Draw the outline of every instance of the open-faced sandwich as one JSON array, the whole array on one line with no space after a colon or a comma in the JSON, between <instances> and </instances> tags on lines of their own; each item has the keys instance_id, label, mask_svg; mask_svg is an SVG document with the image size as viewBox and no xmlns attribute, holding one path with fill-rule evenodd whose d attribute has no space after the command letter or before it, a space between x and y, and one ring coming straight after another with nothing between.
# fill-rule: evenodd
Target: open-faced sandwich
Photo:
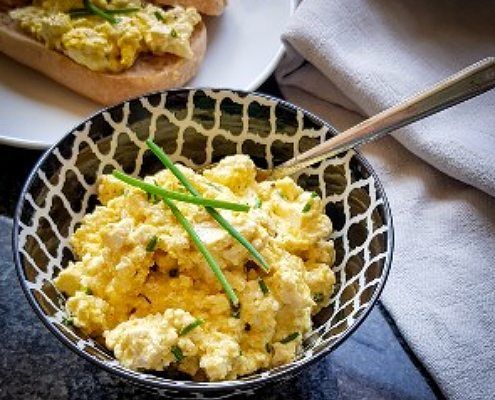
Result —
<instances>
[{"instance_id":1,"label":"open-faced sandwich","mask_svg":"<svg viewBox=\"0 0 495 400\"><path fill-rule=\"evenodd\" d=\"M196 74L206 51L206 29L194 4L213 13L222 11L217 7L211 7L219 1L179 1L186 6L178 5L161 7L142 0L36 0L28 4L23 0L0 0L0 51L21 63L33 68L75 91L102 104L111 104L146 92L180 86Z\"/></svg>"}]
</instances>

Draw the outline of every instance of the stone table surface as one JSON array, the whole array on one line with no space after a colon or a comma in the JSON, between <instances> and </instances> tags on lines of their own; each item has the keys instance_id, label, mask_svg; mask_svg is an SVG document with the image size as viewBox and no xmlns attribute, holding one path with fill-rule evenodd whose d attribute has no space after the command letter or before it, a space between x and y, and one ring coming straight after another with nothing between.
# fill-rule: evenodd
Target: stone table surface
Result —
<instances>
[{"instance_id":1,"label":"stone table surface","mask_svg":"<svg viewBox=\"0 0 495 400\"><path fill-rule=\"evenodd\" d=\"M11 220L22 185L41 152L0 145L0 288L0 399L154 399L155 397L118 379L81 358L62 345L42 324L31 309L20 288L12 261L11 248ZM441 397L440 391L408 349L382 306L378 304L359 328L337 349L324 359L312 365L296 378L282 386L272 387L258 394L257 398L278 400L285 399L317 400L330 399L435 399ZM272 80L259 90L278 95L277 88Z\"/></svg>"}]
</instances>

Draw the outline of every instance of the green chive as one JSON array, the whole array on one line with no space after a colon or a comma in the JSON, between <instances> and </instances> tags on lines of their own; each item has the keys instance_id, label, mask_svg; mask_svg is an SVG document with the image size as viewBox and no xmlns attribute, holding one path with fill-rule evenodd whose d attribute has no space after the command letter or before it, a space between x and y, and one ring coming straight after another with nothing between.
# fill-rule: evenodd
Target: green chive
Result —
<instances>
[{"instance_id":1,"label":"green chive","mask_svg":"<svg viewBox=\"0 0 495 400\"><path fill-rule=\"evenodd\" d=\"M91 2L91 0L83 0L84 7L90 12L95 15L99 16L112 24L116 24L118 21L114 17L107 13L102 9L98 7Z\"/></svg>"},{"instance_id":2,"label":"green chive","mask_svg":"<svg viewBox=\"0 0 495 400\"><path fill-rule=\"evenodd\" d=\"M235 293L220 268L211 254L191 225L180 211L170 199L162 198L165 203L171 210L175 217L187 232L198 249L205 258L211 269L222 286L230 301L234 305L238 305L239 301Z\"/></svg>"},{"instance_id":3,"label":"green chive","mask_svg":"<svg viewBox=\"0 0 495 400\"><path fill-rule=\"evenodd\" d=\"M318 193L317 193L314 191L312 191L311 194L311 198L315 198L318 197Z\"/></svg>"},{"instance_id":4,"label":"green chive","mask_svg":"<svg viewBox=\"0 0 495 400\"><path fill-rule=\"evenodd\" d=\"M157 20L162 21L163 23L164 19L163 16L157 11L155 11L154 14Z\"/></svg>"},{"instance_id":5,"label":"green chive","mask_svg":"<svg viewBox=\"0 0 495 400\"><path fill-rule=\"evenodd\" d=\"M282 199L287 200L288 200L287 196L281 192L279 190L278 194Z\"/></svg>"},{"instance_id":6,"label":"green chive","mask_svg":"<svg viewBox=\"0 0 495 400\"><path fill-rule=\"evenodd\" d=\"M81 288L83 292L87 295L91 295L93 294L92 290L88 287L83 286L82 288Z\"/></svg>"},{"instance_id":7,"label":"green chive","mask_svg":"<svg viewBox=\"0 0 495 400\"><path fill-rule=\"evenodd\" d=\"M121 9L108 9L102 10L107 14L112 15L125 14L139 11L141 9L139 8L123 8ZM71 16L88 16L93 15L95 14L89 11L85 8L75 8L69 10L68 13Z\"/></svg>"},{"instance_id":8,"label":"green chive","mask_svg":"<svg viewBox=\"0 0 495 400\"><path fill-rule=\"evenodd\" d=\"M153 252L155 249L157 245L159 239L155 234L148 242L146 246L146 251L149 252Z\"/></svg>"},{"instance_id":9,"label":"green chive","mask_svg":"<svg viewBox=\"0 0 495 400\"><path fill-rule=\"evenodd\" d=\"M74 325L74 321L73 317L69 316L64 316L62 319L62 323L67 326L72 326Z\"/></svg>"},{"instance_id":10,"label":"green chive","mask_svg":"<svg viewBox=\"0 0 495 400\"><path fill-rule=\"evenodd\" d=\"M271 353L273 351L273 347L270 343L266 343L265 346L265 348L266 352Z\"/></svg>"},{"instance_id":11,"label":"green chive","mask_svg":"<svg viewBox=\"0 0 495 400\"><path fill-rule=\"evenodd\" d=\"M319 303L323 301L324 299L324 294L320 292L318 292L313 295L313 300L317 303Z\"/></svg>"},{"instance_id":12,"label":"green chive","mask_svg":"<svg viewBox=\"0 0 495 400\"><path fill-rule=\"evenodd\" d=\"M204 321L198 318L193 322L189 324L180 330L179 335L179 336L183 336L187 334L196 328L204 323Z\"/></svg>"},{"instance_id":13,"label":"green chive","mask_svg":"<svg viewBox=\"0 0 495 400\"><path fill-rule=\"evenodd\" d=\"M246 240L225 218L218 213L218 211L210 207L206 207L207 212L232 236L251 253L254 258L259 262L265 271L269 271L269 267L260 253L255 249L253 245ZM201 197L199 193L189 182L182 172L177 168L160 147L159 147L152 141L149 138L146 142L151 151L158 157L165 167L167 167L193 196Z\"/></svg>"},{"instance_id":14,"label":"green chive","mask_svg":"<svg viewBox=\"0 0 495 400\"><path fill-rule=\"evenodd\" d=\"M221 188L214 184L210 182L206 182L206 186L207 185L219 191L221 191Z\"/></svg>"},{"instance_id":15,"label":"green chive","mask_svg":"<svg viewBox=\"0 0 495 400\"><path fill-rule=\"evenodd\" d=\"M269 290L266 284L263 279L259 278L258 281L259 286L262 292L265 296L269 294Z\"/></svg>"},{"instance_id":16,"label":"green chive","mask_svg":"<svg viewBox=\"0 0 495 400\"><path fill-rule=\"evenodd\" d=\"M113 176L122 181L130 185L141 189L148 193L161 197L194 204L204 206L226 209L236 211L248 211L249 207L247 205L212 199L208 199L201 197L193 196L177 192L164 189L156 185L150 184L136 178L134 178L120 171L114 170L113 172Z\"/></svg>"},{"instance_id":17,"label":"green chive","mask_svg":"<svg viewBox=\"0 0 495 400\"><path fill-rule=\"evenodd\" d=\"M294 340L300 335L299 332L293 332L283 339L279 341L281 342L279 343L285 344L290 342Z\"/></svg>"},{"instance_id":18,"label":"green chive","mask_svg":"<svg viewBox=\"0 0 495 400\"><path fill-rule=\"evenodd\" d=\"M173 354L177 362L179 362L183 360L184 358L184 356L181 349L177 345L173 345L175 346L172 346L171 351Z\"/></svg>"},{"instance_id":19,"label":"green chive","mask_svg":"<svg viewBox=\"0 0 495 400\"><path fill-rule=\"evenodd\" d=\"M305 205L302 210L303 213L309 212L308 211L311 209L313 202L311 198Z\"/></svg>"},{"instance_id":20,"label":"green chive","mask_svg":"<svg viewBox=\"0 0 495 400\"><path fill-rule=\"evenodd\" d=\"M170 35L171 33L171 37L173 38L177 38L178 36L178 35L175 29L172 29Z\"/></svg>"},{"instance_id":21,"label":"green chive","mask_svg":"<svg viewBox=\"0 0 495 400\"><path fill-rule=\"evenodd\" d=\"M258 196L255 201L254 209L255 208L261 208L262 204L262 202L260 198Z\"/></svg>"}]
</instances>

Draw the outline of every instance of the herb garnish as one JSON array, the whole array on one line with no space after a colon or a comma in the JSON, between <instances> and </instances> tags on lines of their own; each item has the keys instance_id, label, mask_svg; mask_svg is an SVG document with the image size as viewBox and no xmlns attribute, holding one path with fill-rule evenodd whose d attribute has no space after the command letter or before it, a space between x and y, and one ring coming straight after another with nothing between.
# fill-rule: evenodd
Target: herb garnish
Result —
<instances>
[{"instance_id":1,"label":"herb garnish","mask_svg":"<svg viewBox=\"0 0 495 400\"><path fill-rule=\"evenodd\" d=\"M164 198L171 199L203 206L205 206L226 209L236 211L248 211L249 207L248 205L213 199L209 199L201 197L188 195L179 192L166 190L159 186L151 184L136 178L134 178L120 171L114 170L113 172L113 176L122 181L132 186L138 187L148 193L156 195L164 199Z\"/></svg>"},{"instance_id":2,"label":"herb garnish","mask_svg":"<svg viewBox=\"0 0 495 400\"><path fill-rule=\"evenodd\" d=\"M179 346L175 345L173 347L172 345L171 351L175 358L177 362L179 362L184 359L184 355L183 355L182 351Z\"/></svg>"},{"instance_id":3,"label":"herb garnish","mask_svg":"<svg viewBox=\"0 0 495 400\"><path fill-rule=\"evenodd\" d=\"M148 242L146 246L146 251L149 252L153 252L155 249L157 245L159 239L155 234Z\"/></svg>"},{"instance_id":4,"label":"herb garnish","mask_svg":"<svg viewBox=\"0 0 495 400\"><path fill-rule=\"evenodd\" d=\"M303 208L302 211L304 213L308 212L311 208L313 203L313 199L317 197L318 195L315 191L311 192L311 196L310 198Z\"/></svg>"},{"instance_id":5,"label":"herb garnish","mask_svg":"<svg viewBox=\"0 0 495 400\"><path fill-rule=\"evenodd\" d=\"M115 18L104 10L93 4L91 0L83 0L83 3L86 10L92 14L99 16L112 24L116 24L118 22L116 18Z\"/></svg>"},{"instance_id":6,"label":"herb garnish","mask_svg":"<svg viewBox=\"0 0 495 400\"><path fill-rule=\"evenodd\" d=\"M93 294L92 290L88 287L84 286L80 289L87 295L91 295Z\"/></svg>"},{"instance_id":7,"label":"herb garnish","mask_svg":"<svg viewBox=\"0 0 495 400\"><path fill-rule=\"evenodd\" d=\"M187 325L179 331L179 336L182 336L187 334L196 328L204 323L204 321L203 320L198 318L193 322Z\"/></svg>"},{"instance_id":8,"label":"herb garnish","mask_svg":"<svg viewBox=\"0 0 495 400\"><path fill-rule=\"evenodd\" d=\"M258 196L255 201L255 203L254 208L256 209L261 208L262 204L262 202L260 198Z\"/></svg>"},{"instance_id":9,"label":"herb garnish","mask_svg":"<svg viewBox=\"0 0 495 400\"><path fill-rule=\"evenodd\" d=\"M259 262L265 271L269 271L269 267L268 265L260 253L256 250L254 246L245 239L223 216L218 213L218 211L211 207L205 207L208 213L232 236L251 253L254 258ZM145 142L152 152L158 157L165 167L169 169L192 195L201 198L200 194L190 183L181 171L177 168L160 147L159 147L151 140L149 139Z\"/></svg>"},{"instance_id":10,"label":"herb garnish","mask_svg":"<svg viewBox=\"0 0 495 400\"><path fill-rule=\"evenodd\" d=\"M293 332L286 337L281 340L280 339L280 343L285 344L290 342L296 339L300 334L299 332Z\"/></svg>"},{"instance_id":11,"label":"herb garnish","mask_svg":"<svg viewBox=\"0 0 495 400\"><path fill-rule=\"evenodd\" d=\"M258 281L259 286L262 292L265 296L269 294L269 290L266 284L262 278L259 278Z\"/></svg>"},{"instance_id":12,"label":"herb garnish","mask_svg":"<svg viewBox=\"0 0 495 400\"><path fill-rule=\"evenodd\" d=\"M166 198L162 198L165 203L171 210L175 217L189 235L197 248L205 258L208 264L225 291L232 305L238 306L239 301L236 295L222 271L206 246L201 240L193 227L172 201Z\"/></svg>"},{"instance_id":13,"label":"herb garnish","mask_svg":"<svg viewBox=\"0 0 495 400\"><path fill-rule=\"evenodd\" d=\"M66 326L73 326L74 324L74 320L72 316L63 316L62 321L62 323Z\"/></svg>"},{"instance_id":14,"label":"herb garnish","mask_svg":"<svg viewBox=\"0 0 495 400\"><path fill-rule=\"evenodd\" d=\"M155 11L154 14L157 20L162 21L163 23L164 19L163 16L157 11Z\"/></svg>"},{"instance_id":15,"label":"herb garnish","mask_svg":"<svg viewBox=\"0 0 495 400\"><path fill-rule=\"evenodd\" d=\"M171 32L170 33L171 37L173 38L177 38L178 36L178 34L176 30L172 28Z\"/></svg>"},{"instance_id":16,"label":"herb garnish","mask_svg":"<svg viewBox=\"0 0 495 400\"><path fill-rule=\"evenodd\" d=\"M319 303L323 301L324 300L324 296L323 293L319 292L318 292L313 295L313 300L317 303Z\"/></svg>"}]
</instances>

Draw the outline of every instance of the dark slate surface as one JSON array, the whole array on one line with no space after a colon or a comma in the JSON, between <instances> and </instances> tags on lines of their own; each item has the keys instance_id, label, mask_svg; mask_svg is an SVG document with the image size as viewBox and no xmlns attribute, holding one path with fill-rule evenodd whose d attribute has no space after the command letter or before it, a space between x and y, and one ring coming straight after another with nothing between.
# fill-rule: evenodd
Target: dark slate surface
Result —
<instances>
[{"instance_id":1,"label":"dark slate surface","mask_svg":"<svg viewBox=\"0 0 495 400\"><path fill-rule=\"evenodd\" d=\"M74 354L53 337L34 314L20 289L11 259L11 220L0 216L0 399L51 399L55 400L78 399L154 399L155 397L117 379ZM401 339L381 307L375 307L368 318L348 340L328 357L310 367L297 378L281 387L276 387L259 394L256 398L277 400L378 399L435 399L439 392L434 385L430 388L429 379L411 354L401 346ZM41 152L0 145L0 215L12 217L17 199L23 183ZM280 96L273 78L261 87L260 91Z\"/></svg>"}]
</instances>

